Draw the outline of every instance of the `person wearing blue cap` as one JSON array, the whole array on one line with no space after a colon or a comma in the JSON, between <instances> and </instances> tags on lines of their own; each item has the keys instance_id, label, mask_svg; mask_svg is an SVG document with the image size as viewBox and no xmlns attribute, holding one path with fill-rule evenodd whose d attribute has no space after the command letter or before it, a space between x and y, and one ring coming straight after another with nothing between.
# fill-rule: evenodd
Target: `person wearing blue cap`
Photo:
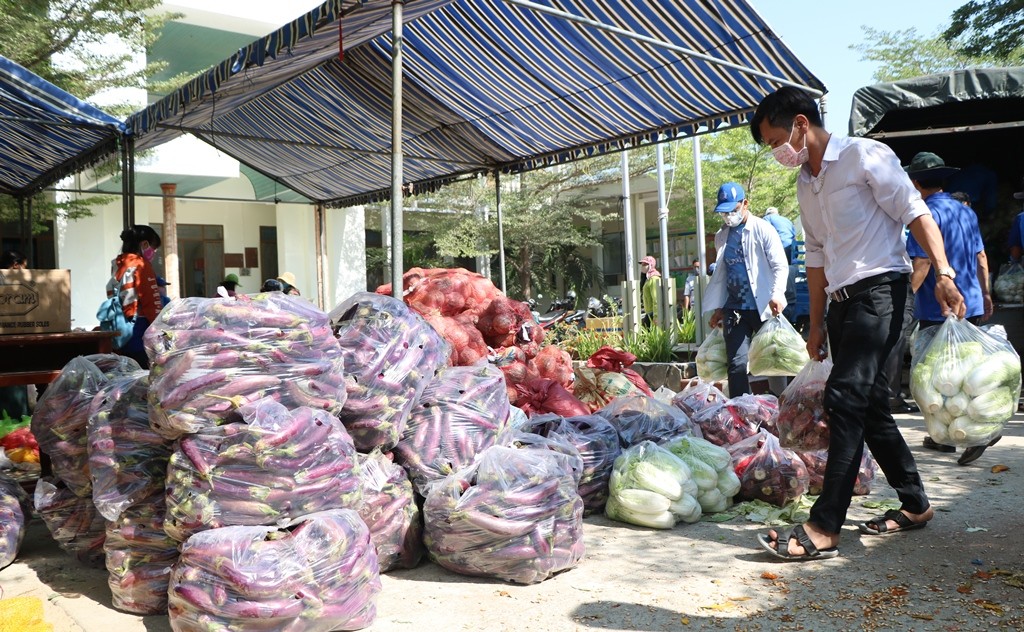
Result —
<instances>
[{"instance_id":1,"label":"person wearing blue cap","mask_svg":"<svg viewBox=\"0 0 1024 632\"><path fill-rule=\"evenodd\" d=\"M156 280L158 291L160 295L161 307L165 306L170 302L170 298L167 295L166 287L171 284L165 280L163 277L157 276Z\"/></svg>"},{"instance_id":2,"label":"person wearing blue cap","mask_svg":"<svg viewBox=\"0 0 1024 632\"><path fill-rule=\"evenodd\" d=\"M788 278L788 261L779 236L771 224L751 213L744 189L739 183L731 182L722 185L718 190L716 211L723 219L723 226L715 235L717 265L703 297L704 311L713 311L709 323L713 327L723 327L728 363L729 397L751 393L747 369L747 355L751 338L769 317L780 314L786 307L785 291Z\"/></svg>"}]
</instances>

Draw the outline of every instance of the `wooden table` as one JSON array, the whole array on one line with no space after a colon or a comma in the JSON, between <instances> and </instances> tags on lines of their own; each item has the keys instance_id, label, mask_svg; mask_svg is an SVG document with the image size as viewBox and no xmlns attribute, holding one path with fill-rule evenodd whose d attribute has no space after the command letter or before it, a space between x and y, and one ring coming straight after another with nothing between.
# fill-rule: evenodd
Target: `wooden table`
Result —
<instances>
[{"instance_id":1,"label":"wooden table","mask_svg":"<svg viewBox=\"0 0 1024 632\"><path fill-rule=\"evenodd\" d=\"M7 386L51 383L57 378L65 364L77 356L112 352L113 332L103 331L0 335L0 386Z\"/></svg>"}]
</instances>

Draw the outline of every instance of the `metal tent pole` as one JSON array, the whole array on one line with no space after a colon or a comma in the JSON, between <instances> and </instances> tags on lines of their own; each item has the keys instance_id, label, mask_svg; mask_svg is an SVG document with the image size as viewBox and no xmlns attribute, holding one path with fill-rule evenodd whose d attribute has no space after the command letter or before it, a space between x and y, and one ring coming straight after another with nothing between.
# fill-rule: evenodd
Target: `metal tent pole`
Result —
<instances>
[{"instance_id":1,"label":"metal tent pole","mask_svg":"<svg viewBox=\"0 0 1024 632\"><path fill-rule=\"evenodd\" d=\"M669 330L675 321L673 288L669 255L668 232L668 221L669 211L666 198L663 147L663 143L659 142L655 145L656 157L658 209L660 252L663 277L660 285L659 320L662 328Z\"/></svg>"},{"instance_id":2,"label":"metal tent pole","mask_svg":"<svg viewBox=\"0 0 1024 632\"><path fill-rule=\"evenodd\" d=\"M392 117L392 175L391 198L391 271L392 295L400 300L403 295L403 274L404 270L403 251L403 166L402 130L403 88L402 84L403 68L403 14L404 0L395 0L393 4L392 59L392 92L393 96Z\"/></svg>"},{"instance_id":3,"label":"metal tent pole","mask_svg":"<svg viewBox=\"0 0 1024 632\"><path fill-rule=\"evenodd\" d=\"M696 318L695 340L698 344L704 341L705 335L705 323L702 305L703 291L707 284L707 257L705 239L704 210L702 180L700 136L693 136L694 177L696 216L697 247L699 267L696 285L693 292L693 302Z\"/></svg>"},{"instance_id":4,"label":"metal tent pole","mask_svg":"<svg viewBox=\"0 0 1024 632\"><path fill-rule=\"evenodd\" d=\"M33 204L32 197L30 196L26 199L27 213L27 225L28 229L27 248L25 254L31 268L36 268L38 264L35 257L33 235L33 227L34 223L33 216Z\"/></svg>"},{"instance_id":5,"label":"metal tent pole","mask_svg":"<svg viewBox=\"0 0 1024 632\"><path fill-rule=\"evenodd\" d=\"M120 140L122 187L122 220L123 228L126 229L131 226L131 221L130 202L131 192L129 183L130 179L127 141L127 137L122 136Z\"/></svg>"},{"instance_id":6,"label":"metal tent pole","mask_svg":"<svg viewBox=\"0 0 1024 632\"><path fill-rule=\"evenodd\" d=\"M499 267L500 273L500 288L503 293L507 293L506 284L505 252L504 245L503 220L503 214L501 196L500 174L496 169L495 174L495 202L498 226Z\"/></svg>"},{"instance_id":7,"label":"metal tent pole","mask_svg":"<svg viewBox=\"0 0 1024 632\"><path fill-rule=\"evenodd\" d=\"M631 208L630 178L628 150L624 150L621 154L622 202L624 229L625 263L625 274L626 282L624 292L624 311L625 329L627 333L636 332L639 328L639 316L638 301L639 297L636 274L636 266L634 250L634 233Z\"/></svg>"},{"instance_id":8,"label":"metal tent pole","mask_svg":"<svg viewBox=\"0 0 1024 632\"><path fill-rule=\"evenodd\" d=\"M31 238L31 227L26 224L25 211L25 197L18 197L19 213L19 238L21 250L23 255L27 250L27 243Z\"/></svg>"}]
</instances>

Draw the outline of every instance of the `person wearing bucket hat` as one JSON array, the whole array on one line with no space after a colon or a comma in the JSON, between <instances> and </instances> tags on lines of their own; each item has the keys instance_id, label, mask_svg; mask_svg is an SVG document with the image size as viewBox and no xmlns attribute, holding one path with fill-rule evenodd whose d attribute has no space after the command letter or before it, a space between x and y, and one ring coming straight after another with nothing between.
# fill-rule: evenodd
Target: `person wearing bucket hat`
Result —
<instances>
[{"instance_id":1,"label":"person wearing bucket hat","mask_svg":"<svg viewBox=\"0 0 1024 632\"><path fill-rule=\"evenodd\" d=\"M774 530L758 535L758 545L774 556L792 562L836 557L865 443L900 499L900 509L857 525L864 535L889 535L923 527L934 515L913 455L890 413L888 379L884 366L898 339L910 294L909 274L912 268L902 236L906 225L928 255L937 275L936 298L944 313L962 317L966 307L954 281L957 272L949 265L939 228L890 147L868 138L832 136L824 127L819 108L809 91L785 85L762 99L749 121L754 142L768 146L779 164L797 169L797 195L805 238L805 260L810 312L806 351L813 360L833 360L822 397L830 431L829 454L821 490L807 521L781 533Z\"/></svg>"},{"instance_id":2,"label":"person wearing bucket hat","mask_svg":"<svg viewBox=\"0 0 1024 632\"><path fill-rule=\"evenodd\" d=\"M723 327L728 365L729 397L736 397L751 392L747 368L750 340L768 318L782 313L786 306L785 292L788 279L789 264L778 233L770 223L750 213L749 204L743 186L731 181L719 187L715 211L723 217L723 226L715 235L717 265L703 296L703 310L712 312L709 323L713 327Z\"/></svg>"},{"instance_id":3,"label":"person wearing bucket hat","mask_svg":"<svg viewBox=\"0 0 1024 632\"><path fill-rule=\"evenodd\" d=\"M993 312L993 303L990 292L987 258L977 217L973 211L943 190L943 182L957 170L946 166L943 160L935 154L923 152L916 155L909 166L903 167L923 198L940 230L949 262L956 272L954 281L966 304L965 318L976 325L989 319ZM919 323L919 331L923 332L944 323L941 308L935 298L936 277L926 253L913 234L907 238L907 251L912 261L911 287L914 291L914 315ZM959 465L966 465L978 459L988 446L977 446L966 449L958 461ZM926 448L947 452L955 452L955 447L936 442L930 435L922 442Z\"/></svg>"},{"instance_id":4,"label":"person wearing bucket hat","mask_svg":"<svg viewBox=\"0 0 1024 632\"><path fill-rule=\"evenodd\" d=\"M283 272L276 278L282 285L282 292L289 295L300 295L299 291L295 286L296 282L296 278L294 274L290 272Z\"/></svg>"}]
</instances>

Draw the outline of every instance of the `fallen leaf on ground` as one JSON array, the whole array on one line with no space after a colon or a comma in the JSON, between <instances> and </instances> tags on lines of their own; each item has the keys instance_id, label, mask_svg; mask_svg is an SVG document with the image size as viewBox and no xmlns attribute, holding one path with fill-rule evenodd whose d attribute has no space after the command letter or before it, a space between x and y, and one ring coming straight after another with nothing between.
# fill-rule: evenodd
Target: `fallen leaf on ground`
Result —
<instances>
[{"instance_id":1,"label":"fallen leaf on ground","mask_svg":"<svg viewBox=\"0 0 1024 632\"><path fill-rule=\"evenodd\" d=\"M682 625L689 625L690 621L688 617L681 617L680 621Z\"/></svg>"},{"instance_id":2,"label":"fallen leaf on ground","mask_svg":"<svg viewBox=\"0 0 1024 632\"><path fill-rule=\"evenodd\" d=\"M979 606L986 610L993 612L1001 616L1004 612L1003 608L1000 605L988 600L982 599L978 599L973 602Z\"/></svg>"},{"instance_id":3,"label":"fallen leaf on ground","mask_svg":"<svg viewBox=\"0 0 1024 632\"><path fill-rule=\"evenodd\" d=\"M991 471L993 473L999 473L1009 471L1009 467L1003 464L999 464L992 466Z\"/></svg>"},{"instance_id":4,"label":"fallen leaf on ground","mask_svg":"<svg viewBox=\"0 0 1024 632\"><path fill-rule=\"evenodd\" d=\"M726 611L731 610L736 608L736 604L730 601L720 603L707 606L701 606L701 609L705 610Z\"/></svg>"},{"instance_id":5,"label":"fallen leaf on ground","mask_svg":"<svg viewBox=\"0 0 1024 632\"><path fill-rule=\"evenodd\" d=\"M962 584L956 588L958 593L965 594L969 594L973 592L973 588L971 584Z\"/></svg>"},{"instance_id":6,"label":"fallen leaf on ground","mask_svg":"<svg viewBox=\"0 0 1024 632\"><path fill-rule=\"evenodd\" d=\"M760 576L763 579L771 580L775 580L779 577L777 574L767 571L763 571Z\"/></svg>"},{"instance_id":7,"label":"fallen leaf on ground","mask_svg":"<svg viewBox=\"0 0 1024 632\"><path fill-rule=\"evenodd\" d=\"M910 616L911 618L930 621L934 620L934 616L927 614L923 614L911 613Z\"/></svg>"},{"instance_id":8,"label":"fallen leaf on ground","mask_svg":"<svg viewBox=\"0 0 1024 632\"><path fill-rule=\"evenodd\" d=\"M985 580L989 579L993 577L993 573L988 572L979 570L972 574L973 579L974 578Z\"/></svg>"}]
</instances>

